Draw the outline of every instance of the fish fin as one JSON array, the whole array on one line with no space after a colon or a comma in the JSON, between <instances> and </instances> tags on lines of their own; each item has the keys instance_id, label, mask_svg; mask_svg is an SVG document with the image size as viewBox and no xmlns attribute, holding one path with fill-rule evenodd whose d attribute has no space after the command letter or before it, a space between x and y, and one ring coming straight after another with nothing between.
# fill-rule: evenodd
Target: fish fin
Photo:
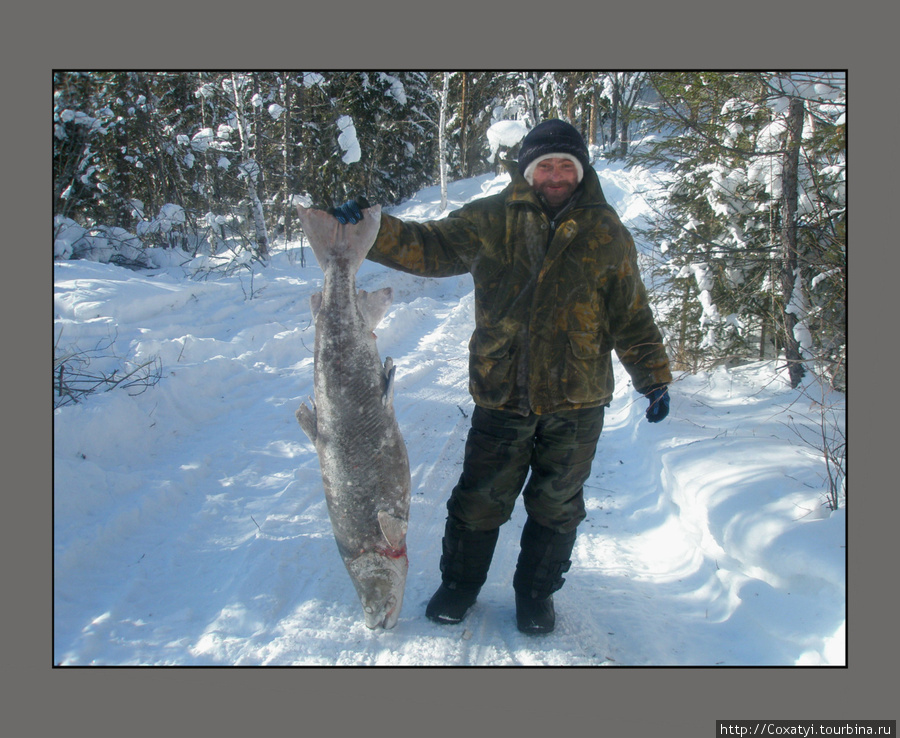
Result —
<instances>
[{"instance_id":1,"label":"fish fin","mask_svg":"<svg viewBox=\"0 0 900 738\"><path fill-rule=\"evenodd\" d=\"M385 385L382 400L385 407L391 407L393 399L393 391L396 369L391 357L386 357L384 364L384 371Z\"/></svg>"},{"instance_id":2,"label":"fish fin","mask_svg":"<svg viewBox=\"0 0 900 738\"><path fill-rule=\"evenodd\" d=\"M363 220L356 224L340 224L335 217L324 211L297 206L298 215L305 235L309 241L320 267L324 270L338 257L347 257L354 273L358 270L374 242L380 227L381 206L377 205L363 210Z\"/></svg>"},{"instance_id":3,"label":"fish fin","mask_svg":"<svg viewBox=\"0 0 900 738\"><path fill-rule=\"evenodd\" d=\"M321 307L323 299L323 294L320 292L312 294L310 298L310 303L314 321L317 316Z\"/></svg>"},{"instance_id":4,"label":"fish fin","mask_svg":"<svg viewBox=\"0 0 900 738\"><path fill-rule=\"evenodd\" d=\"M357 302L360 312L365 319L367 327L373 331L378 324L384 317L392 302L393 292L392 287L387 287L370 293L359 289Z\"/></svg>"},{"instance_id":5,"label":"fish fin","mask_svg":"<svg viewBox=\"0 0 900 738\"><path fill-rule=\"evenodd\" d=\"M380 528L383 535L391 547L398 550L404 546L408 527L408 522L385 511L379 511L377 515Z\"/></svg>"},{"instance_id":6,"label":"fish fin","mask_svg":"<svg viewBox=\"0 0 900 738\"><path fill-rule=\"evenodd\" d=\"M317 415L315 405L310 397L311 409L305 404L301 404L295 414L302 429L313 443L316 443L317 433Z\"/></svg>"}]
</instances>

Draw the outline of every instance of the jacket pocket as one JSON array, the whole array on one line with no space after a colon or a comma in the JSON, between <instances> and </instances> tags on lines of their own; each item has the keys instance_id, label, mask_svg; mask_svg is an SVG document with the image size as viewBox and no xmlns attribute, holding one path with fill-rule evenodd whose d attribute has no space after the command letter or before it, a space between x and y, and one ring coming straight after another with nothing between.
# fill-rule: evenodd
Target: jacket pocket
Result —
<instances>
[{"instance_id":1,"label":"jacket pocket","mask_svg":"<svg viewBox=\"0 0 900 738\"><path fill-rule=\"evenodd\" d=\"M509 399L515 386L517 365L516 359L517 351L514 345L514 337L500 330L480 328L475 330L470 341L470 375L469 384L470 392L477 404L489 407L500 407Z\"/></svg>"},{"instance_id":2,"label":"jacket pocket","mask_svg":"<svg viewBox=\"0 0 900 738\"><path fill-rule=\"evenodd\" d=\"M609 383L611 376L611 363L610 359L611 341L605 333L585 332L569 332L566 353L566 360L563 375L563 389L566 399L573 403L594 403L608 398L612 389Z\"/></svg>"}]
</instances>

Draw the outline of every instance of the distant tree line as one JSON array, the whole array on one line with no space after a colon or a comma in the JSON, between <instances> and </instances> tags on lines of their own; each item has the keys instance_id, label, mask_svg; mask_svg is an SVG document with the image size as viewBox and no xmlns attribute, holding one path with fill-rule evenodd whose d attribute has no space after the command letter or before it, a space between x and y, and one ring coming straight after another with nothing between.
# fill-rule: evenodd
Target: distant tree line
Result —
<instances>
[{"instance_id":1,"label":"distant tree line","mask_svg":"<svg viewBox=\"0 0 900 738\"><path fill-rule=\"evenodd\" d=\"M399 76L377 73L177 72L57 72L54 76L54 137L55 215L134 230L136 221L152 219L166 203L183 207L189 233L245 221L248 234L262 256L275 235L291 236L294 198L303 194L320 206L329 206L348 192L369 192L387 202L396 202L416 191L433 176L433 102L427 74L409 72ZM360 157L351 160L339 142L352 134L360 145Z\"/></svg>"},{"instance_id":2,"label":"distant tree line","mask_svg":"<svg viewBox=\"0 0 900 738\"><path fill-rule=\"evenodd\" d=\"M189 225L202 226L207 215L227 217L241 212L253 222L260 201L265 222L253 224L262 251L274 234L291 234L292 196L304 195L323 208L361 192L383 204L397 203L438 178L438 142L439 107L444 73L402 72L59 72L54 73L54 134L53 138L54 214L128 229L170 203L184 207ZM448 76L450 113L446 125L448 177L456 180L488 172L497 165L488 159L486 130L499 119L520 119L532 125L551 115L574 121L591 141L617 141L616 125L627 131L626 107L612 91L625 87L622 73L453 72ZM600 121L601 112L615 127L605 132ZM341 146L356 139L358 154Z\"/></svg>"}]
</instances>

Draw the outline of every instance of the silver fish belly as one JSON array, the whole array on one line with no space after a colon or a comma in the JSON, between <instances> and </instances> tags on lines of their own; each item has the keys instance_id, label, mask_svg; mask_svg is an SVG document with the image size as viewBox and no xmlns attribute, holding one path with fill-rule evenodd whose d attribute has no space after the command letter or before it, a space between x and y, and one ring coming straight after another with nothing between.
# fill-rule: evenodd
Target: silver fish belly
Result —
<instances>
[{"instance_id":1,"label":"silver fish belly","mask_svg":"<svg viewBox=\"0 0 900 738\"><path fill-rule=\"evenodd\" d=\"M356 289L355 276L377 234L380 221L380 207L365 209L363 221L355 225L342 225L326 212L298 208L299 216L324 275L323 291L311 298L315 324L314 407L301 405L297 412L298 421L315 446L319 458L327 505L337 546L361 602L367 628L394 628L400 614L408 566L406 543L410 498L410 475L407 451L393 411L393 382L395 369L389 356L382 364L376 345L374 329L390 306L392 294L390 288L371 293Z\"/></svg>"}]
</instances>

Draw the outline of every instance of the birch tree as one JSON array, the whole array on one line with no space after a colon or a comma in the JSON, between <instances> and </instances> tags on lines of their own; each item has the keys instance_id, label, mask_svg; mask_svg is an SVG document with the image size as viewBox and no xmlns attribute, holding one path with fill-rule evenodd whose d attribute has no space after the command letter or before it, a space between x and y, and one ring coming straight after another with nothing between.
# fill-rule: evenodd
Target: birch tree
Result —
<instances>
[{"instance_id":1,"label":"birch tree","mask_svg":"<svg viewBox=\"0 0 900 738\"><path fill-rule=\"evenodd\" d=\"M267 258L269 240L263 207L258 191L261 177L261 169L259 164L253 157L249 142L249 134L242 95L239 89L237 74L231 73L231 82L239 136L241 156L240 175L246 182L246 192L250 205L250 211L255 233L258 255L263 259Z\"/></svg>"},{"instance_id":2,"label":"birch tree","mask_svg":"<svg viewBox=\"0 0 900 738\"><path fill-rule=\"evenodd\" d=\"M282 77L281 87L282 97L282 164L281 199L284 236L286 241L290 241L292 236L293 208L293 195L291 185L292 159L291 152L293 144L291 123L294 117L294 96L293 92L294 86L289 75L285 73Z\"/></svg>"}]
</instances>

